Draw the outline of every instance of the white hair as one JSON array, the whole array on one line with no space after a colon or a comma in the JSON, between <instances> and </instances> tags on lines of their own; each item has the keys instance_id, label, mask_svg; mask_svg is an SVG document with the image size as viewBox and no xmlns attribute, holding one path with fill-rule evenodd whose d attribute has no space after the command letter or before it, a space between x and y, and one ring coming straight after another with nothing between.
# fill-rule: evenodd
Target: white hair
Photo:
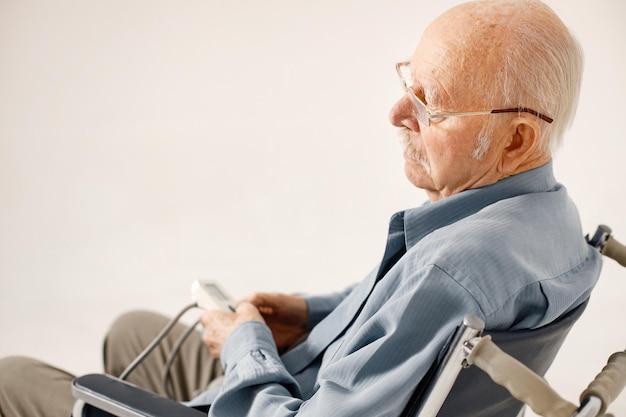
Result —
<instances>
[{"instance_id":1,"label":"white hair","mask_svg":"<svg viewBox=\"0 0 626 417\"><path fill-rule=\"evenodd\" d=\"M501 68L494 74L488 75L492 82L492 87L486 97L488 104L502 108L528 107L555 120L551 124L541 121L543 151L549 154L557 149L561 143L565 132L572 124L577 108L584 63L582 49L572 34L553 11L545 4L536 0L488 0L479 2L489 8L484 11L508 9L512 18L507 19ZM495 127L493 123L487 121L479 137L475 157L480 157L489 145L489 139Z\"/></svg>"}]
</instances>

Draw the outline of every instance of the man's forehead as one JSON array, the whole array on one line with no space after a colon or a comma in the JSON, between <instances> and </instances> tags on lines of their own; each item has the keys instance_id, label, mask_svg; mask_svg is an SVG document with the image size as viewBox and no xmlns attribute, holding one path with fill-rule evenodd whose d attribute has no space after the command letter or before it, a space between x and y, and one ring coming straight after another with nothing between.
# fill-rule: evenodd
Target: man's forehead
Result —
<instances>
[{"instance_id":1,"label":"man's forehead","mask_svg":"<svg viewBox=\"0 0 626 417\"><path fill-rule=\"evenodd\" d=\"M427 46L423 48L418 47L411 59L411 74L415 87L423 91L425 96L430 99L430 103L441 105L451 101L450 95L453 94L454 86L458 84L461 76L455 68L449 64L451 60L447 58L445 49L437 46L430 47Z\"/></svg>"},{"instance_id":2,"label":"man's forehead","mask_svg":"<svg viewBox=\"0 0 626 417\"><path fill-rule=\"evenodd\" d=\"M491 29L479 28L476 22L469 23L466 16L461 16L452 13L441 16L426 28L418 45L412 57L411 62L414 80L425 89L431 89L443 104L455 106L461 106L475 104L481 101L476 95L481 93L476 91L472 92L474 85L488 83L491 74L497 71L497 67L500 63L500 54L495 44L493 49L489 47L488 39L478 36L478 32ZM487 38L493 37L492 32ZM492 27L491 30L498 31Z\"/></svg>"}]
</instances>

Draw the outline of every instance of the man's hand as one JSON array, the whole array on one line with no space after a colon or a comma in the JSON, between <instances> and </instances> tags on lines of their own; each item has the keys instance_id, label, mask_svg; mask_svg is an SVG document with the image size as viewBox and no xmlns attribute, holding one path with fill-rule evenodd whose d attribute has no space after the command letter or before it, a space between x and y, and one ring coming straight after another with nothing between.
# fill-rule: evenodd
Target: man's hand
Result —
<instances>
[{"instance_id":1,"label":"man's hand","mask_svg":"<svg viewBox=\"0 0 626 417\"><path fill-rule=\"evenodd\" d=\"M263 317L265 322L271 329L276 345L279 350L284 350L289 348L302 339L305 335L308 316L308 309L306 301L302 297L277 293L256 293L244 298L243 301L256 306Z\"/></svg>"},{"instance_id":2,"label":"man's hand","mask_svg":"<svg viewBox=\"0 0 626 417\"><path fill-rule=\"evenodd\" d=\"M250 303L245 301L238 304L236 311L232 312L223 310L211 310L204 312L201 318L201 322L204 326L203 341L208 348L212 356L216 358L220 358L222 348L227 338L240 324L250 321L258 321L263 323L264 320L258 309Z\"/></svg>"}]
</instances>

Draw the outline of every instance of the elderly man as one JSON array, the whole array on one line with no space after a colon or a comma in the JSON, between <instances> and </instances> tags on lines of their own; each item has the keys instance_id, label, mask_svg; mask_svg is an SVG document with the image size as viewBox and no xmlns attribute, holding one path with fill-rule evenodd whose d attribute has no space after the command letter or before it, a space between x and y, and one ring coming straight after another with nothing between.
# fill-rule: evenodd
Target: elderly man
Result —
<instances>
[{"instance_id":1,"label":"elderly man","mask_svg":"<svg viewBox=\"0 0 626 417\"><path fill-rule=\"evenodd\" d=\"M424 375L449 335L467 313L484 319L487 329L528 329L548 324L587 300L602 267L599 255L584 242L576 208L552 173L551 156L575 114L583 61L579 47L558 17L543 3L533 0L490 0L463 4L443 14L428 27L410 60L396 66L406 92L391 110L390 119L402 132L406 175L411 183L427 192L430 201L423 206L397 213L391 219L386 249L382 261L364 280L337 294L301 297L281 294L255 294L239 303L235 312L210 311L203 314L204 336L191 340L174 374L174 389L180 399L195 396L188 405L208 409L211 416L399 416L419 378ZM140 312L120 318L109 335L105 352L108 372L119 373L154 335L163 321ZM157 358L140 366L131 381L155 390L160 365ZM3 382L0 412L7 417L15 415L20 408L11 402L9 383ZM216 365L209 355L220 360L225 375L219 388L205 390ZM36 362L14 359L0 370L14 375ZM55 386L68 391L69 376L63 375Z\"/></svg>"}]
</instances>

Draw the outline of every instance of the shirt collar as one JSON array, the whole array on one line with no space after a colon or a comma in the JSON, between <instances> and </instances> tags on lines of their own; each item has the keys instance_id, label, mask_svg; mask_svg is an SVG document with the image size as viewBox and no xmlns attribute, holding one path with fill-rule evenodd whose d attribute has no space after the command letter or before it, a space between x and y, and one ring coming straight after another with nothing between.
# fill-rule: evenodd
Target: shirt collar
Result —
<instances>
[{"instance_id":1,"label":"shirt collar","mask_svg":"<svg viewBox=\"0 0 626 417\"><path fill-rule=\"evenodd\" d=\"M553 165L551 160L543 166L506 178L488 186L467 190L433 203L428 202L421 206L398 213L391 218L392 225L403 220L405 233L406 247L410 248L431 232L475 213L487 206L501 200L525 194L554 190L558 185L553 173Z\"/></svg>"}]
</instances>

